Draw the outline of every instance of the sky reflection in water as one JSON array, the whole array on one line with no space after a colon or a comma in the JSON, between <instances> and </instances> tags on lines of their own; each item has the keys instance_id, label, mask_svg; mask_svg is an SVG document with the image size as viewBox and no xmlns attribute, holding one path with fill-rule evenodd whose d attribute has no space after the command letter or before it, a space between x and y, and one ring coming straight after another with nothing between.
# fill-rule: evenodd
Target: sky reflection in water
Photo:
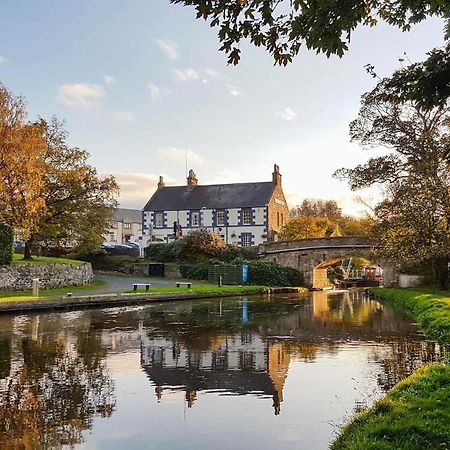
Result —
<instances>
[{"instance_id":1,"label":"sky reflection in water","mask_svg":"<svg viewBox=\"0 0 450 450\"><path fill-rule=\"evenodd\" d=\"M240 298L175 302L132 308L121 308L0 318L0 448L157 449L191 448L283 448L325 449L343 422L357 410L368 405L423 363L439 359L443 351L437 344L425 340L404 315L359 293L332 294L317 292L306 297Z\"/></svg>"}]
</instances>

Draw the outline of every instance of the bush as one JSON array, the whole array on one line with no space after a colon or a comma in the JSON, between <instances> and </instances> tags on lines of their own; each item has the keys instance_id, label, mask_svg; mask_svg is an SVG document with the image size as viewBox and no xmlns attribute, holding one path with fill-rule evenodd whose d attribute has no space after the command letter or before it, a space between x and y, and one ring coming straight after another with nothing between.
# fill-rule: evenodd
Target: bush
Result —
<instances>
[{"instance_id":1,"label":"bush","mask_svg":"<svg viewBox=\"0 0 450 450\"><path fill-rule=\"evenodd\" d=\"M231 264L239 266L243 264L249 264L249 284L257 285L278 286L302 286L303 280L299 272L295 269L281 266L274 262L262 260L249 261L242 259L235 259ZM210 266L224 264L222 261L209 260L211 261L194 264L183 263L179 265L180 272L183 278L204 280L208 280L208 270Z\"/></svg>"},{"instance_id":2,"label":"bush","mask_svg":"<svg viewBox=\"0 0 450 450\"><path fill-rule=\"evenodd\" d=\"M8 265L12 263L13 255L13 240L14 238L12 228L6 225L0 224L0 265Z\"/></svg>"},{"instance_id":3,"label":"bush","mask_svg":"<svg viewBox=\"0 0 450 450\"><path fill-rule=\"evenodd\" d=\"M304 283L300 273L295 269L282 266L274 262L263 260L257 260L255 261L248 261L249 267L249 280L251 284L275 286L300 286Z\"/></svg>"},{"instance_id":4,"label":"bush","mask_svg":"<svg viewBox=\"0 0 450 450\"><path fill-rule=\"evenodd\" d=\"M183 239L179 239L170 243L162 243L152 244L145 248L144 253L145 258L148 259L160 262L169 262L177 260L179 258L183 244Z\"/></svg>"},{"instance_id":5,"label":"bush","mask_svg":"<svg viewBox=\"0 0 450 450\"><path fill-rule=\"evenodd\" d=\"M133 266L136 262L138 260L134 257L126 255L109 255L104 252L100 252L95 254L69 254L70 258L78 260L90 262L94 270L118 272L129 274L132 272Z\"/></svg>"},{"instance_id":6,"label":"bush","mask_svg":"<svg viewBox=\"0 0 450 450\"><path fill-rule=\"evenodd\" d=\"M180 273L183 278L201 280L208 280L208 269L210 265L209 263L196 263L198 264L181 263L179 266Z\"/></svg>"}]
</instances>

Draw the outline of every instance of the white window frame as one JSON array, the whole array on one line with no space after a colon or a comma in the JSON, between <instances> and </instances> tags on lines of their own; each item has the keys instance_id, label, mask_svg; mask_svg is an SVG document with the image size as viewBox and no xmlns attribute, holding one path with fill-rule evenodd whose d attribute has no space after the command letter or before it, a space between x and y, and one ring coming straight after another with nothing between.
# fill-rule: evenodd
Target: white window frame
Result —
<instances>
[{"instance_id":1,"label":"white window frame","mask_svg":"<svg viewBox=\"0 0 450 450\"><path fill-rule=\"evenodd\" d=\"M241 236L241 246L244 247L250 247L252 244L252 235L249 233L242 233Z\"/></svg>"},{"instance_id":2,"label":"white window frame","mask_svg":"<svg viewBox=\"0 0 450 450\"><path fill-rule=\"evenodd\" d=\"M216 211L216 225L219 226L224 226L225 224L225 211L223 210L218 210L220 211Z\"/></svg>"},{"instance_id":3,"label":"white window frame","mask_svg":"<svg viewBox=\"0 0 450 450\"><path fill-rule=\"evenodd\" d=\"M192 212L191 213L191 227L199 227L200 225L200 212L198 211L194 211Z\"/></svg>"},{"instance_id":4,"label":"white window frame","mask_svg":"<svg viewBox=\"0 0 450 450\"><path fill-rule=\"evenodd\" d=\"M253 217L253 211L250 209L243 209L242 212L242 224L245 225L252 225Z\"/></svg>"},{"instance_id":5,"label":"white window frame","mask_svg":"<svg viewBox=\"0 0 450 450\"><path fill-rule=\"evenodd\" d=\"M164 213L162 212L156 212L155 215L155 227L158 228L163 228L164 226Z\"/></svg>"}]
</instances>

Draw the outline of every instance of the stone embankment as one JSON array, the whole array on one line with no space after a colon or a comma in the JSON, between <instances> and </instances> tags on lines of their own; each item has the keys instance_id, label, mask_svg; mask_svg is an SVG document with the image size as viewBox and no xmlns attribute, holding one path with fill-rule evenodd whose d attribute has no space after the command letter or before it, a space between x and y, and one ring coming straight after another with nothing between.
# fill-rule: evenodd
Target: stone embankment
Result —
<instances>
[{"instance_id":1,"label":"stone embankment","mask_svg":"<svg viewBox=\"0 0 450 450\"><path fill-rule=\"evenodd\" d=\"M91 263L84 263L79 265L63 264L25 264L16 264L9 266L0 266L0 290L14 290L19 291L32 289L32 279L39 279L41 288L44 289L58 288L68 286L86 285L92 282L93 278L93 273Z\"/></svg>"}]
</instances>

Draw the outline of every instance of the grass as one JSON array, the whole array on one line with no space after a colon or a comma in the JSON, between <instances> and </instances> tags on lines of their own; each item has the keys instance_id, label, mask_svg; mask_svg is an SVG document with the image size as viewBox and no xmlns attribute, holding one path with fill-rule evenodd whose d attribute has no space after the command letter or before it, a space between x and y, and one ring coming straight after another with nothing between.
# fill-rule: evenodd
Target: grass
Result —
<instances>
[{"instance_id":1,"label":"grass","mask_svg":"<svg viewBox=\"0 0 450 450\"><path fill-rule=\"evenodd\" d=\"M83 291L104 287L108 284L103 281L95 281L92 283L87 285L77 286L71 286L62 288L50 289L41 289L38 297L32 297L32 290L22 291L0 291L0 303L23 301L34 301L47 299L65 295L68 293L80 294L82 295Z\"/></svg>"},{"instance_id":2,"label":"grass","mask_svg":"<svg viewBox=\"0 0 450 450\"><path fill-rule=\"evenodd\" d=\"M434 364L420 368L412 375L398 384L381 400L371 409L359 415L348 425L344 428L341 435L331 446L331 450L412 450L435 449L448 449L450 445L450 366L442 364Z\"/></svg>"},{"instance_id":3,"label":"grass","mask_svg":"<svg viewBox=\"0 0 450 450\"><path fill-rule=\"evenodd\" d=\"M398 384L369 410L358 415L342 430L339 437L331 446L331 450L411 450L434 449L450 449L450 365L442 363L435 363L423 367ZM407 289L377 288L369 290L376 296L399 306L412 314L414 318L427 336L445 345L450 345L450 293L424 289Z\"/></svg>"},{"instance_id":4,"label":"grass","mask_svg":"<svg viewBox=\"0 0 450 450\"><path fill-rule=\"evenodd\" d=\"M24 260L22 254L13 254L13 264L34 264L38 265L49 264L53 263L54 264L82 265L85 262L77 260L73 260L66 258L47 257L41 256L33 256L31 260Z\"/></svg>"},{"instance_id":5,"label":"grass","mask_svg":"<svg viewBox=\"0 0 450 450\"><path fill-rule=\"evenodd\" d=\"M163 287L151 288L147 293L145 289L140 289L136 292L146 294L150 293L159 294L171 294L187 292L191 293L216 296L222 294L230 294L234 293L239 294L264 292L265 286L249 286L245 285L241 286L237 285L227 285L220 287L210 284L197 284L193 282L192 286L189 290L186 286L176 287ZM129 293L137 293L133 291L126 291Z\"/></svg>"}]
</instances>

